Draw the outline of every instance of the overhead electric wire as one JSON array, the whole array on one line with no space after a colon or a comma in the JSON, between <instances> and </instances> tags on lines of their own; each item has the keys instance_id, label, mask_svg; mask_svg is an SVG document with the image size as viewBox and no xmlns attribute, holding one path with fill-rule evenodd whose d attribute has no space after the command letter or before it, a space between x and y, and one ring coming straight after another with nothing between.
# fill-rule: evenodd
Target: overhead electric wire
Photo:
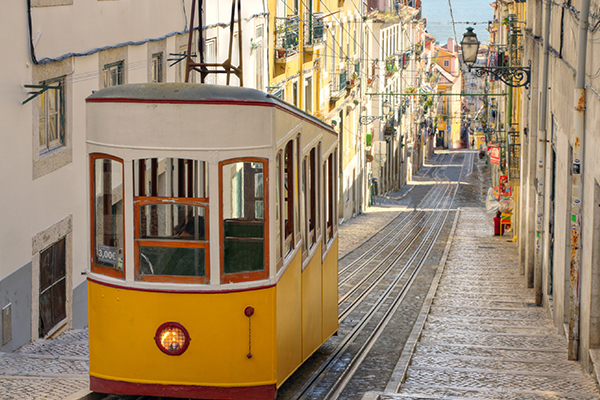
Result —
<instances>
[{"instance_id":1,"label":"overhead electric wire","mask_svg":"<svg viewBox=\"0 0 600 400\"><path fill-rule=\"evenodd\" d=\"M458 40L457 39L455 22L454 20L452 7L451 2L451 0L448 0L449 10L452 23L453 30L454 34L454 39L456 44L458 44Z\"/></svg>"}]
</instances>

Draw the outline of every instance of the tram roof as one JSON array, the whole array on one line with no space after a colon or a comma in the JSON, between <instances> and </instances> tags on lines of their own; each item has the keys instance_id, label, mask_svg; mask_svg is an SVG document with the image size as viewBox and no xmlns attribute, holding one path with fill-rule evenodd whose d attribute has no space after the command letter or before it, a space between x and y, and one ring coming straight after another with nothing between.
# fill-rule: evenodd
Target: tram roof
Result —
<instances>
[{"instance_id":1,"label":"tram roof","mask_svg":"<svg viewBox=\"0 0 600 400\"><path fill-rule=\"evenodd\" d=\"M254 105L271 106L283 109L322 127L337 136L337 133L330 125L294 106L278 98L255 89L239 87L207 84L179 83L140 83L112 86L95 92L87 98L85 102L115 102L134 103L138 102L145 103L182 103L215 104Z\"/></svg>"}]
</instances>

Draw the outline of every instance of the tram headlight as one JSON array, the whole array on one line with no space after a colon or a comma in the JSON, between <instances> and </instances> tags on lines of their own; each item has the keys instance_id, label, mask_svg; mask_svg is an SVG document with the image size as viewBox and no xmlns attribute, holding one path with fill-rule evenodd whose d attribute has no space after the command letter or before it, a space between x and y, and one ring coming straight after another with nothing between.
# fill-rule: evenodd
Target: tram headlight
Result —
<instances>
[{"instance_id":1,"label":"tram headlight","mask_svg":"<svg viewBox=\"0 0 600 400\"><path fill-rule=\"evenodd\" d=\"M187 349L191 339L185 327L177 322L166 322L159 326L154 337L156 343L159 349L166 354L175 356L183 354Z\"/></svg>"}]
</instances>

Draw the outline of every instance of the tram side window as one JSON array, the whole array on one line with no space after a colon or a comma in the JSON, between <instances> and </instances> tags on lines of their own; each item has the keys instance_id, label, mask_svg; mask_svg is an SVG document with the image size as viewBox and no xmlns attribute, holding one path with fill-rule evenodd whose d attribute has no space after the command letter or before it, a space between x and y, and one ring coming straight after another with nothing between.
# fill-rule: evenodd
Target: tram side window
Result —
<instances>
[{"instance_id":1,"label":"tram side window","mask_svg":"<svg viewBox=\"0 0 600 400\"><path fill-rule=\"evenodd\" d=\"M316 238L317 234L316 230L317 222L317 205L316 201L317 195L317 180L316 157L316 148L311 149L311 150L307 160L306 185L306 213L307 233L308 247L312 247L316 242Z\"/></svg>"},{"instance_id":2,"label":"tram side window","mask_svg":"<svg viewBox=\"0 0 600 400\"><path fill-rule=\"evenodd\" d=\"M324 244L326 244L334 237L334 227L333 222L334 218L334 202L335 204L334 189L335 177L334 158L332 152L326 160L323 166L324 188L324 218L325 224L323 238Z\"/></svg>"},{"instance_id":3,"label":"tram side window","mask_svg":"<svg viewBox=\"0 0 600 400\"><path fill-rule=\"evenodd\" d=\"M268 193L266 186L266 163L259 159L246 159L240 161L226 162L221 164L222 204L222 270L223 274L221 282L225 283L268 278L267 257L267 214L265 193Z\"/></svg>"},{"instance_id":4,"label":"tram side window","mask_svg":"<svg viewBox=\"0 0 600 400\"><path fill-rule=\"evenodd\" d=\"M294 170L293 141L289 141L285 148L284 157L284 169L283 173L284 185L283 189L284 193L283 215L284 221L284 253L286 256L291 252L294 247L294 181Z\"/></svg>"},{"instance_id":5,"label":"tram side window","mask_svg":"<svg viewBox=\"0 0 600 400\"><path fill-rule=\"evenodd\" d=\"M109 156L97 154L92 156L93 191L92 200L93 219L92 224L93 249L94 253L92 271L98 273L120 278L124 278L124 256L123 251L124 247L123 202L123 165L121 160Z\"/></svg>"},{"instance_id":6,"label":"tram side window","mask_svg":"<svg viewBox=\"0 0 600 400\"><path fill-rule=\"evenodd\" d=\"M276 252L276 259L278 271L283 265L282 258L282 229L281 206L281 151L276 155L275 166L275 220L276 218L275 224L276 230L275 234L276 246L275 244Z\"/></svg>"},{"instance_id":7,"label":"tram side window","mask_svg":"<svg viewBox=\"0 0 600 400\"><path fill-rule=\"evenodd\" d=\"M136 268L136 279L148 281L166 281L196 283L208 283L209 260L208 247L208 215L207 166L205 162L194 160L170 158L151 158L134 160L134 185Z\"/></svg>"}]
</instances>

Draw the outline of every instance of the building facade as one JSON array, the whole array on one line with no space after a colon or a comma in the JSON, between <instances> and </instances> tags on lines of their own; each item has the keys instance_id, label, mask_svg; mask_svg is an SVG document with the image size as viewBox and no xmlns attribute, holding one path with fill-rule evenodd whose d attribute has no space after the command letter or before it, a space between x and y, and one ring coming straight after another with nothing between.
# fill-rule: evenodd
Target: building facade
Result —
<instances>
[{"instance_id":1,"label":"building facade","mask_svg":"<svg viewBox=\"0 0 600 400\"><path fill-rule=\"evenodd\" d=\"M590 372L597 368L600 349L600 236L598 227L600 218L600 167L596 158L600 150L597 131L600 121L600 77L597 70L600 63L599 47L600 5L597 1L577 0L561 3L550 3L534 0L523 4L501 1L503 7L523 7L525 12L516 21L523 21L524 60L531 60L532 79L530 92L521 96L522 122L520 126L522 199L519 205L522 215L519 233L519 245L523 269L528 285L535 290L537 303L543 305L553 317L557 330L567 338L569 359L579 360L584 368Z\"/></svg>"},{"instance_id":2,"label":"building facade","mask_svg":"<svg viewBox=\"0 0 600 400\"><path fill-rule=\"evenodd\" d=\"M2 136L10 145L1 149L0 186L7 195L3 197L0 215L0 306L3 310L1 351L10 351L34 339L52 336L70 327L79 328L87 326L87 301L85 275L90 257L89 226L87 194L89 167L86 157L86 117L85 98L97 89L127 83L184 81L191 0L114 1L32 0L25 3L5 4L2 15L2 33L15 39L3 41L1 50L12 57L0 79L0 112L4 117L0 123ZM267 83L266 54L267 11L262 1L246 1L242 10L244 40L256 44L243 48L245 85L263 89ZM215 1L205 4L204 33L207 60L223 61L228 52L230 5ZM199 42L197 28L193 33L194 49ZM222 83L224 78L209 75L209 79Z\"/></svg>"}]
</instances>

